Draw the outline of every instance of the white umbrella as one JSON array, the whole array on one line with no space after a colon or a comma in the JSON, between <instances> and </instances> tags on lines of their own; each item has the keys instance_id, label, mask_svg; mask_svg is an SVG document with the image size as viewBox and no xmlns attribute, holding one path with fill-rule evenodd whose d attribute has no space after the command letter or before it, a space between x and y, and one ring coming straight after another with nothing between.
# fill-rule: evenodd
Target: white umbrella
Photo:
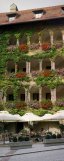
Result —
<instances>
[{"instance_id":1,"label":"white umbrella","mask_svg":"<svg viewBox=\"0 0 64 161\"><path fill-rule=\"evenodd\" d=\"M15 120L19 122L23 122L22 118L23 117L18 114L15 114L13 115L14 119Z\"/></svg>"},{"instance_id":2,"label":"white umbrella","mask_svg":"<svg viewBox=\"0 0 64 161\"><path fill-rule=\"evenodd\" d=\"M21 120L24 122L29 122L38 121L42 120L40 119L42 118L32 113L27 113L21 117Z\"/></svg>"},{"instance_id":3,"label":"white umbrella","mask_svg":"<svg viewBox=\"0 0 64 161\"><path fill-rule=\"evenodd\" d=\"M7 111L0 111L0 122L13 122L20 121L21 120L21 116L19 115L15 115L11 114Z\"/></svg>"},{"instance_id":4,"label":"white umbrella","mask_svg":"<svg viewBox=\"0 0 64 161\"><path fill-rule=\"evenodd\" d=\"M59 110L61 111L57 111L54 115L52 115L50 119L53 120L59 120L57 121L62 120L64 120L64 110Z\"/></svg>"},{"instance_id":5,"label":"white umbrella","mask_svg":"<svg viewBox=\"0 0 64 161\"><path fill-rule=\"evenodd\" d=\"M48 119L49 121L52 116L52 114L46 114L40 118L42 119L40 120L45 121L46 120L47 121Z\"/></svg>"},{"instance_id":6,"label":"white umbrella","mask_svg":"<svg viewBox=\"0 0 64 161\"><path fill-rule=\"evenodd\" d=\"M3 133L5 134L5 131L4 126L5 122L19 122L17 121L21 120L21 116L19 115L13 115L11 114L7 111L0 111L0 122L3 122ZM5 135L4 136L4 140L3 140L5 144Z\"/></svg>"}]
</instances>

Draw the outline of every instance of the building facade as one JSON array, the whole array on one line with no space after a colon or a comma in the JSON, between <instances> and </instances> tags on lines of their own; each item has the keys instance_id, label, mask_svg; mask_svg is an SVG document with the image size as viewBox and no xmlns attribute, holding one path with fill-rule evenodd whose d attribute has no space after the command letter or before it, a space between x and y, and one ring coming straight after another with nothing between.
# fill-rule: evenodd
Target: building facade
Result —
<instances>
[{"instance_id":1,"label":"building facade","mask_svg":"<svg viewBox=\"0 0 64 161\"><path fill-rule=\"evenodd\" d=\"M53 108L53 106L64 107L64 6L59 6L30 10L22 11L18 11L17 5L13 4L12 4L10 8L10 12L8 13L1 13L0 16L0 103L1 109L10 109L15 110L13 109L25 110L29 108L30 109L45 109L45 110Z\"/></svg>"}]
</instances>

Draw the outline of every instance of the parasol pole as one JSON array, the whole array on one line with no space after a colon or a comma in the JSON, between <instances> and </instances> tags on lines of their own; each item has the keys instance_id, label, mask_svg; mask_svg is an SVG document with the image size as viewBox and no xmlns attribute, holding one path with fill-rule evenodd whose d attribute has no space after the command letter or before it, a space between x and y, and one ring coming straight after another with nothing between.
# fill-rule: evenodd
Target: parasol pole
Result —
<instances>
[{"instance_id":1,"label":"parasol pole","mask_svg":"<svg viewBox=\"0 0 64 161\"><path fill-rule=\"evenodd\" d=\"M5 144L5 129L4 120L3 123L3 144Z\"/></svg>"}]
</instances>

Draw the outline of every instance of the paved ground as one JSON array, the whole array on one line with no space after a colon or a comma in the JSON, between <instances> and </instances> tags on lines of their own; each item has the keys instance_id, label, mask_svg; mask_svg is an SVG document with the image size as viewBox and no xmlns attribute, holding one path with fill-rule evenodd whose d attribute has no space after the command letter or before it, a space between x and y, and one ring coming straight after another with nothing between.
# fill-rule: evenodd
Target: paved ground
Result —
<instances>
[{"instance_id":1,"label":"paved ground","mask_svg":"<svg viewBox=\"0 0 64 161\"><path fill-rule=\"evenodd\" d=\"M28 149L12 150L11 151L9 147L0 147L0 161L64 161L64 145L53 146L45 147L44 147L43 143L35 143L37 144L33 144L32 148ZM6 157L1 157L4 156Z\"/></svg>"}]
</instances>

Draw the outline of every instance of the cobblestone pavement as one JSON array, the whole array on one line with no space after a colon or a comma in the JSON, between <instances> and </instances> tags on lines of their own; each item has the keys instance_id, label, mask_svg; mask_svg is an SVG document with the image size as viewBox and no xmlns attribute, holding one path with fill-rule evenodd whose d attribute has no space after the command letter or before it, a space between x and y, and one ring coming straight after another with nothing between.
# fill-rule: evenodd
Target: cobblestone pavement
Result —
<instances>
[{"instance_id":1,"label":"cobblestone pavement","mask_svg":"<svg viewBox=\"0 0 64 161\"><path fill-rule=\"evenodd\" d=\"M43 143L35 143L37 144L33 144L32 148L26 149L12 150L11 151L9 147L0 147L0 161L64 161L64 145L53 146L45 147L44 147ZM6 157L1 157L1 156L5 156Z\"/></svg>"}]
</instances>

